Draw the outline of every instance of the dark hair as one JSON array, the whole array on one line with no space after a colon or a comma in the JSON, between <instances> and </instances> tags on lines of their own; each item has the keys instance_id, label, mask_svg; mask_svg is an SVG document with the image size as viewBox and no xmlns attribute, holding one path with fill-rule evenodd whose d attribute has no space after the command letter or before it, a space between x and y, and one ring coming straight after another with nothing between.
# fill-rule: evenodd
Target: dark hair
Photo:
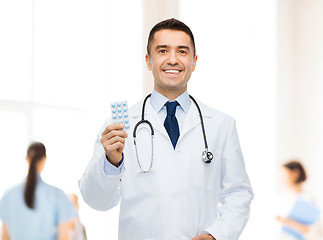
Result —
<instances>
[{"instance_id":1,"label":"dark hair","mask_svg":"<svg viewBox=\"0 0 323 240\"><path fill-rule=\"evenodd\" d=\"M34 142L28 147L27 154L28 159L29 158L30 162L28 174L25 185L24 192L24 199L26 204L29 208L33 209L35 204L35 194L37 183L37 168L36 170L37 163L45 157L46 157L46 149L44 145L42 143L38 142Z\"/></svg>"},{"instance_id":2,"label":"dark hair","mask_svg":"<svg viewBox=\"0 0 323 240\"><path fill-rule=\"evenodd\" d=\"M189 27L182 22L174 18L171 18L158 23L152 28L149 34L147 45L147 52L150 57L150 51L152 43L155 33L161 30L167 29L170 30L175 30L184 32L189 35L190 38L193 46L194 54L195 56L196 52L195 43L193 34Z\"/></svg>"},{"instance_id":3,"label":"dark hair","mask_svg":"<svg viewBox=\"0 0 323 240\"><path fill-rule=\"evenodd\" d=\"M299 161L293 160L292 160L283 165L283 166L292 171L297 171L299 173L298 178L295 182L296 183L301 183L305 181L306 181L307 177L306 172L303 166Z\"/></svg>"}]
</instances>

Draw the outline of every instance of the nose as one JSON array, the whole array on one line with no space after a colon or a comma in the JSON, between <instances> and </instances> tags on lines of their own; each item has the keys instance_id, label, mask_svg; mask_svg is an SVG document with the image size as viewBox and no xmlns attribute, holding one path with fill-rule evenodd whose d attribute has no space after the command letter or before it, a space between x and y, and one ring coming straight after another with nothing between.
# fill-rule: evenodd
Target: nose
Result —
<instances>
[{"instance_id":1,"label":"nose","mask_svg":"<svg viewBox=\"0 0 323 240\"><path fill-rule=\"evenodd\" d=\"M168 64L173 66L178 64L178 59L175 51L170 51L168 56L167 63Z\"/></svg>"}]
</instances>

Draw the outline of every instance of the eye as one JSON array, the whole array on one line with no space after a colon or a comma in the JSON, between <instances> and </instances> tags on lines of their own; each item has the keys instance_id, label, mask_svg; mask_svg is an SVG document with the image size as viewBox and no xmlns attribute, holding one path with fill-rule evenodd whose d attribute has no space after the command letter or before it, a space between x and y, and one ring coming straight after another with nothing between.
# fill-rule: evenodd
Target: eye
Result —
<instances>
[{"instance_id":1,"label":"eye","mask_svg":"<svg viewBox=\"0 0 323 240\"><path fill-rule=\"evenodd\" d=\"M179 53L182 54L187 54L187 51L183 50L179 50Z\"/></svg>"},{"instance_id":2,"label":"eye","mask_svg":"<svg viewBox=\"0 0 323 240\"><path fill-rule=\"evenodd\" d=\"M158 52L162 53L166 53L166 50L164 49L162 49Z\"/></svg>"}]
</instances>

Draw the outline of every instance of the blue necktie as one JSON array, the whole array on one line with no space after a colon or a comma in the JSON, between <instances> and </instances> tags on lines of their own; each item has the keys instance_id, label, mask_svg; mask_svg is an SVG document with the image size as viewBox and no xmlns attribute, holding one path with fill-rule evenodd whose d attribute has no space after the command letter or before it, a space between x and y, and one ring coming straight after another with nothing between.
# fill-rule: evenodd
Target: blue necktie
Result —
<instances>
[{"instance_id":1,"label":"blue necktie","mask_svg":"<svg viewBox=\"0 0 323 240\"><path fill-rule=\"evenodd\" d=\"M167 116L164 122L164 127L165 127L173 145L174 149L175 149L176 144L179 137L179 129L178 122L175 115L176 107L178 104L178 102L176 101L174 102L167 102L166 104L167 112Z\"/></svg>"}]
</instances>

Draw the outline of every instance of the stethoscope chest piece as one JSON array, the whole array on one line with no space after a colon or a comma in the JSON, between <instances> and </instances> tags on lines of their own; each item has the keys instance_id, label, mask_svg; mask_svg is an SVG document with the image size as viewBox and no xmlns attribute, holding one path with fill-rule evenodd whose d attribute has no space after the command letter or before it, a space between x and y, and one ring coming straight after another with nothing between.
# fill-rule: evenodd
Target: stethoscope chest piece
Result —
<instances>
[{"instance_id":1,"label":"stethoscope chest piece","mask_svg":"<svg viewBox=\"0 0 323 240\"><path fill-rule=\"evenodd\" d=\"M213 158L213 154L206 149L206 150L202 152L202 158L203 162L207 163L207 164L211 163L211 162Z\"/></svg>"}]
</instances>

